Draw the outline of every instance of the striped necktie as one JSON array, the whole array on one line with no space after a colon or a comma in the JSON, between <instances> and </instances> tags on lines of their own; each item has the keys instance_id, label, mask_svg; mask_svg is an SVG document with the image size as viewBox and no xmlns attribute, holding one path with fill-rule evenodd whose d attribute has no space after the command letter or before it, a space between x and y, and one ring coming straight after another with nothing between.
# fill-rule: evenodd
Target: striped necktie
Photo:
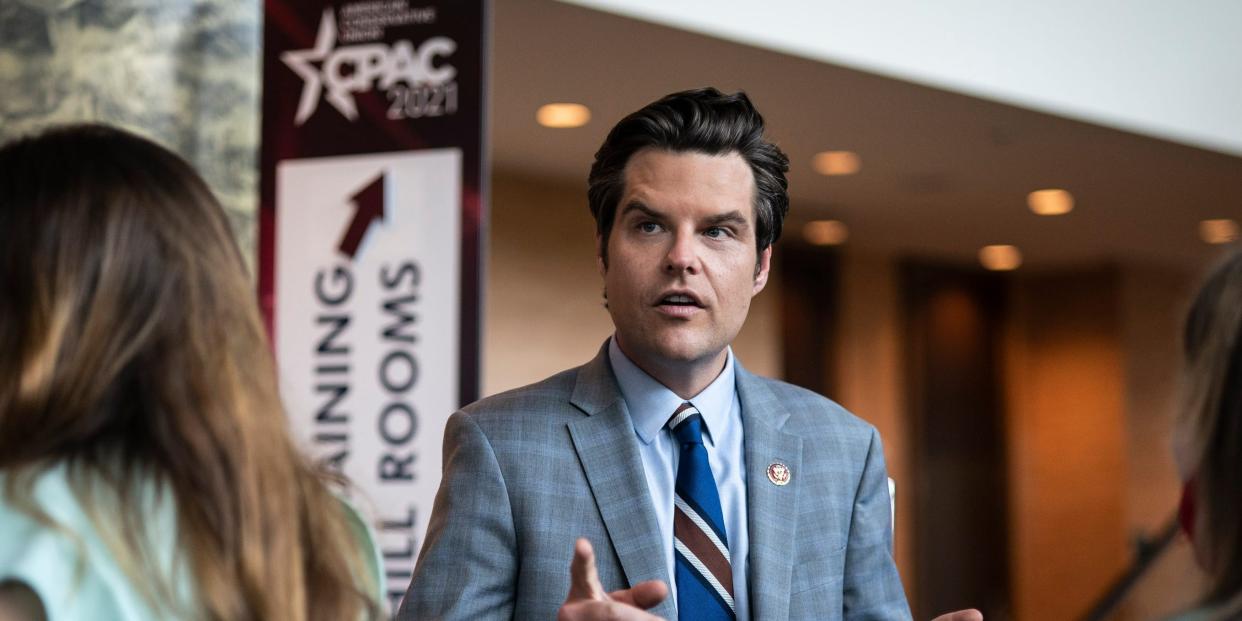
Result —
<instances>
[{"instance_id":1,"label":"striped necktie","mask_svg":"<svg viewBox=\"0 0 1242 621\"><path fill-rule=\"evenodd\" d=\"M667 423L680 445L679 467L675 484L674 535L676 589L679 621L698 620L735 620L731 560L719 495L702 439L703 416L688 402L684 402Z\"/></svg>"}]
</instances>

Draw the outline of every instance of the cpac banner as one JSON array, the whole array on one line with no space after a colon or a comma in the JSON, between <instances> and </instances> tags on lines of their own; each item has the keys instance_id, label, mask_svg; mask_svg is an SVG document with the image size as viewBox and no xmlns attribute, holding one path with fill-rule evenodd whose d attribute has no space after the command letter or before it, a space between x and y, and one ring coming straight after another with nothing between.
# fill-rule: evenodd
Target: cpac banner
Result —
<instances>
[{"instance_id":1,"label":"cpac banner","mask_svg":"<svg viewBox=\"0 0 1242 621\"><path fill-rule=\"evenodd\" d=\"M374 522L384 558L388 596L394 610L409 581L440 477L442 429L449 413L478 395L480 249L485 0L411 3L405 0L314 2L266 0L259 281L278 363L282 390L295 432L313 457L349 478L356 487L354 500Z\"/></svg>"}]
</instances>

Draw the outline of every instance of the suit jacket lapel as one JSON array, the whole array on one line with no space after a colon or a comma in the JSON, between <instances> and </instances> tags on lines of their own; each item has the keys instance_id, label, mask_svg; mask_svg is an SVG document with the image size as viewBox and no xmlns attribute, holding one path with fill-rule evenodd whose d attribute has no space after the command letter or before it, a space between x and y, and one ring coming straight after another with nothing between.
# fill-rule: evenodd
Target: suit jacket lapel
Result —
<instances>
[{"instance_id":1,"label":"suit jacket lapel","mask_svg":"<svg viewBox=\"0 0 1242 621\"><path fill-rule=\"evenodd\" d=\"M607 359L607 342L599 355L580 370L571 402L589 416L568 425L574 446L629 585L657 578L670 584L665 564L664 549L653 510L632 422ZM667 618L676 615L671 596L651 612Z\"/></svg>"},{"instance_id":2,"label":"suit jacket lapel","mask_svg":"<svg viewBox=\"0 0 1242 621\"><path fill-rule=\"evenodd\" d=\"M802 438L780 430L789 415L762 381L737 365L737 388L741 402L744 433L744 452L746 461L749 551L748 566L752 620L785 619L788 615L798 509L802 447ZM769 465L784 464L792 475L786 485L778 486L769 479Z\"/></svg>"}]
</instances>

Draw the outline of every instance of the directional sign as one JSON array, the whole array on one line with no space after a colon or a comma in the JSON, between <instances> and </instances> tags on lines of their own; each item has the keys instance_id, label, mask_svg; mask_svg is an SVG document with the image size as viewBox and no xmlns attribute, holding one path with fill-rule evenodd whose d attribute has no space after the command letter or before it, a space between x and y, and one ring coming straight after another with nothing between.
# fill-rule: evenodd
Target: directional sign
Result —
<instances>
[{"instance_id":1,"label":"directional sign","mask_svg":"<svg viewBox=\"0 0 1242 621\"><path fill-rule=\"evenodd\" d=\"M277 216L282 223L277 237L276 342L283 396L291 413L303 413L296 430L311 456L354 481L358 503L371 508L389 568L389 587L395 599L403 593L421 542L438 482L443 424L457 405L458 367L440 362L458 357L460 223L457 209L461 188L461 153L453 148L397 153L282 161L277 172Z\"/></svg>"}]
</instances>

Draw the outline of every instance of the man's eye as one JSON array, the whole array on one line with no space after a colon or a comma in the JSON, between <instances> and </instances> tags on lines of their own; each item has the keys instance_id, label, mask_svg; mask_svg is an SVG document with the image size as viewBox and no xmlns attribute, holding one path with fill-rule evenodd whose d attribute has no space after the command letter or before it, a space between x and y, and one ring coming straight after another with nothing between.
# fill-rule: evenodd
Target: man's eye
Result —
<instances>
[{"instance_id":1,"label":"man's eye","mask_svg":"<svg viewBox=\"0 0 1242 621\"><path fill-rule=\"evenodd\" d=\"M638 230L645 233L654 233L659 231L660 227L657 223L651 222L643 222L638 225Z\"/></svg>"},{"instance_id":2,"label":"man's eye","mask_svg":"<svg viewBox=\"0 0 1242 621\"><path fill-rule=\"evenodd\" d=\"M723 238L729 236L729 231L722 227L710 227L705 231L705 235L710 238Z\"/></svg>"}]
</instances>

